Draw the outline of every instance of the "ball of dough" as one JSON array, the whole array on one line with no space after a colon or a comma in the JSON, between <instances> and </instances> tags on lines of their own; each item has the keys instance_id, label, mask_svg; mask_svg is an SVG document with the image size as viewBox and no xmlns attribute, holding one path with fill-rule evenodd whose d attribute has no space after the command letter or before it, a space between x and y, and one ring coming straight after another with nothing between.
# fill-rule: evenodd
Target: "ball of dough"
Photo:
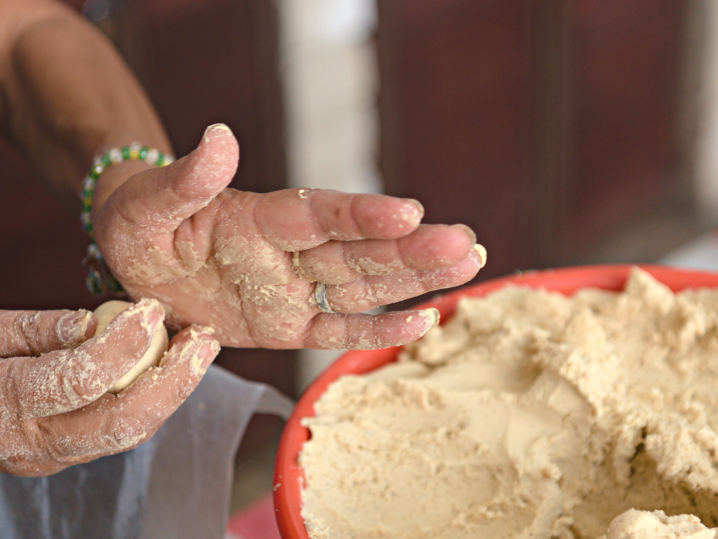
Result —
<instances>
[{"instance_id":1,"label":"ball of dough","mask_svg":"<svg viewBox=\"0 0 718 539\"><path fill-rule=\"evenodd\" d=\"M608 539L674 539L679 536L672 530L669 524L669 519L677 523L676 517L667 517L663 511L657 511L651 512L632 509L630 509L614 519L609 526L606 537ZM698 525L704 530L708 530L701 525L698 518L691 515L693 519L698 521ZM685 530L691 532L700 530L692 527ZM689 525L695 523L688 521ZM681 517L685 517L689 515L681 515Z\"/></svg>"},{"instance_id":2,"label":"ball of dough","mask_svg":"<svg viewBox=\"0 0 718 539\"><path fill-rule=\"evenodd\" d=\"M160 325L155 332L150 346L147 351L139 361L123 376L112 384L108 391L112 393L118 393L130 385L143 373L153 366L158 365L165 352L167 351L169 343L168 335L164 325ZM132 303L114 300L102 304L94 311L98 324L95 335L99 335L115 317L128 308L133 305Z\"/></svg>"}]
</instances>

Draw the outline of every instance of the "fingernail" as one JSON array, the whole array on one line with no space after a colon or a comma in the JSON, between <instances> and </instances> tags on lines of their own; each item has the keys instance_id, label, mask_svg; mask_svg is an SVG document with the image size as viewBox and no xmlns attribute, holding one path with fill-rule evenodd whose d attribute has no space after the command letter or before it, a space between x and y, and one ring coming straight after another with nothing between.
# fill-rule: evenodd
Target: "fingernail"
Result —
<instances>
[{"instance_id":1,"label":"fingernail","mask_svg":"<svg viewBox=\"0 0 718 539\"><path fill-rule=\"evenodd\" d=\"M304 269L301 265L300 252L296 251L298 252L293 253L292 262L295 273L302 279L306 280L310 282L316 282L316 279L314 279L306 273Z\"/></svg>"},{"instance_id":2,"label":"fingernail","mask_svg":"<svg viewBox=\"0 0 718 539\"><path fill-rule=\"evenodd\" d=\"M190 334L197 337L207 337L215 334L217 330L213 327L209 326L195 326L190 329Z\"/></svg>"},{"instance_id":3,"label":"fingernail","mask_svg":"<svg viewBox=\"0 0 718 539\"><path fill-rule=\"evenodd\" d=\"M220 344L208 335L198 335L193 337L189 344L188 348L191 350L189 360L189 367L192 374L196 376L202 376L216 357L220 350ZM182 356L186 355L183 352Z\"/></svg>"},{"instance_id":4,"label":"fingernail","mask_svg":"<svg viewBox=\"0 0 718 539\"><path fill-rule=\"evenodd\" d=\"M90 311L83 310L71 312L64 315L56 322L55 329L56 335L60 344L65 348L73 347L80 344L92 336L87 333L94 333L89 326L92 315Z\"/></svg>"},{"instance_id":5,"label":"fingernail","mask_svg":"<svg viewBox=\"0 0 718 539\"><path fill-rule=\"evenodd\" d=\"M212 138L217 135L227 133L227 132L232 133L231 129L226 125L222 123L212 124L212 125L208 126L203 135L203 139L208 139Z\"/></svg>"},{"instance_id":6,"label":"fingernail","mask_svg":"<svg viewBox=\"0 0 718 539\"><path fill-rule=\"evenodd\" d=\"M480 258L480 268L482 268L486 265L487 261L487 252L486 248L482 245L480 244L476 244L473 248L478 254Z\"/></svg>"},{"instance_id":7,"label":"fingernail","mask_svg":"<svg viewBox=\"0 0 718 539\"><path fill-rule=\"evenodd\" d=\"M412 204L416 209L418 213L418 221L421 221L425 214L425 210L423 206L419 201L414 199L407 198L403 200L405 201Z\"/></svg>"},{"instance_id":8,"label":"fingernail","mask_svg":"<svg viewBox=\"0 0 718 539\"><path fill-rule=\"evenodd\" d=\"M476 235L472 229L466 225L462 224L454 224L456 225L452 225L452 227L460 229L464 231L470 238L472 243L471 244L472 246L476 245L477 241L477 239Z\"/></svg>"},{"instance_id":9,"label":"fingernail","mask_svg":"<svg viewBox=\"0 0 718 539\"><path fill-rule=\"evenodd\" d=\"M219 342L214 339L211 339L204 342L201 347L199 352L199 356L201 359L201 363L202 367L205 371L215 359L221 348Z\"/></svg>"},{"instance_id":10,"label":"fingernail","mask_svg":"<svg viewBox=\"0 0 718 539\"><path fill-rule=\"evenodd\" d=\"M144 298L134 305L126 310L131 314L135 314L137 312L141 312L141 326L149 335L153 335L159 326L164 320L164 310L161 304L156 299Z\"/></svg>"},{"instance_id":11,"label":"fingernail","mask_svg":"<svg viewBox=\"0 0 718 539\"><path fill-rule=\"evenodd\" d=\"M428 308L430 309L425 309L418 312L419 315L425 318L426 322L426 331L438 325L440 321L440 314L438 310L434 308Z\"/></svg>"}]
</instances>

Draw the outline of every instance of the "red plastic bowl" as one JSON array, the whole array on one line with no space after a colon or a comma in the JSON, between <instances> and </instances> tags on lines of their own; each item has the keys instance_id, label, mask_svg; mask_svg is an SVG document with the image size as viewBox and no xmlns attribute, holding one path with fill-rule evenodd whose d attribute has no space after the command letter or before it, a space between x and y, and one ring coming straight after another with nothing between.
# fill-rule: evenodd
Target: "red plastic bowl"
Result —
<instances>
[{"instance_id":1,"label":"red plastic bowl","mask_svg":"<svg viewBox=\"0 0 718 539\"><path fill-rule=\"evenodd\" d=\"M378 368L396 359L399 347L375 350L351 351L341 356L311 384L302 396L284 429L276 457L274 477L274 502L276 518L282 539L309 539L301 514L301 491L304 479L302 470L298 465L298 457L303 444L310 436L309 430L301 425L302 418L314 416L313 404L331 383L344 374L361 374ZM444 320L453 314L458 299L464 296L481 297L510 283L571 294L582 288L592 287L610 290L622 290L633 265L614 265L610 266L592 266L528 272L497 279L466 287L436 298L416 308L436 307ZM718 288L718 273L689 271L658 266L639 266L674 291L690 288Z\"/></svg>"}]
</instances>

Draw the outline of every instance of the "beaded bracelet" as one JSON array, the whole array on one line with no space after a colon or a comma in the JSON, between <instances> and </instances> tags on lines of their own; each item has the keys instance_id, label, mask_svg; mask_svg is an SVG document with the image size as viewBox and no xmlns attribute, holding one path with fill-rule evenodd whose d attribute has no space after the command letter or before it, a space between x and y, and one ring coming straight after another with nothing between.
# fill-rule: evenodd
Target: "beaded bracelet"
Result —
<instances>
[{"instance_id":1,"label":"beaded bracelet","mask_svg":"<svg viewBox=\"0 0 718 539\"><path fill-rule=\"evenodd\" d=\"M138 143L133 143L128 146L115 147L93 157L93 166L83 180L80 195L82 202L82 212L80 218L83 230L90 236L92 242L88 247L86 256L82 262L87 271L86 286L93 295L101 295L108 291L118 294L124 294L121 284L116 280L107 266L95 241L91 217L91 212L94 193L98 177L112 164L118 164L128 160L141 160L151 165L162 167L175 161L173 156L164 154L157 149L149 148Z\"/></svg>"}]
</instances>

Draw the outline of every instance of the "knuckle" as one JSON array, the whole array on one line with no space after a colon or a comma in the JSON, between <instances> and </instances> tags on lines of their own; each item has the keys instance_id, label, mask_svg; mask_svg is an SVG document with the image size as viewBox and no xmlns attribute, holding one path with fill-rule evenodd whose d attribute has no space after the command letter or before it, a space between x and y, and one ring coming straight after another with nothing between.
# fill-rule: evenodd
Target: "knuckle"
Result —
<instances>
[{"instance_id":1,"label":"knuckle","mask_svg":"<svg viewBox=\"0 0 718 539\"><path fill-rule=\"evenodd\" d=\"M90 361L84 361L76 359L64 362L58 373L58 385L66 401L70 404L79 407L95 400L106 391L107 385L102 382L100 370L97 365Z\"/></svg>"},{"instance_id":2,"label":"knuckle","mask_svg":"<svg viewBox=\"0 0 718 539\"><path fill-rule=\"evenodd\" d=\"M54 474L69 466L74 462L69 448L68 437L59 431L58 427L50 418L23 420L18 419L12 412L0 413L0 428L3 433L3 440L1 444L0 467L0 472L15 475L38 477Z\"/></svg>"},{"instance_id":3,"label":"knuckle","mask_svg":"<svg viewBox=\"0 0 718 539\"><path fill-rule=\"evenodd\" d=\"M38 335L40 328L40 312L25 312L15 318L13 326L13 333L15 337L17 350L26 355L33 354L38 347Z\"/></svg>"},{"instance_id":4,"label":"knuckle","mask_svg":"<svg viewBox=\"0 0 718 539\"><path fill-rule=\"evenodd\" d=\"M105 392L106 388L101 379L100 370L95 364L71 351L63 351L44 356L42 361L27 368L27 363L21 358L13 358L5 360L3 376L0 382L0 399L5 404L7 413L13 413L17 420L22 420L55 415L59 413L79 408L95 400Z\"/></svg>"},{"instance_id":5,"label":"knuckle","mask_svg":"<svg viewBox=\"0 0 718 539\"><path fill-rule=\"evenodd\" d=\"M188 383L182 383L178 384L177 391L177 397L180 401L184 401L191 395L195 388L195 384L187 382Z\"/></svg>"},{"instance_id":6,"label":"knuckle","mask_svg":"<svg viewBox=\"0 0 718 539\"><path fill-rule=\"evenodd\" d=\"M44 418L36 420L24 422L24 431L28 441L31 446L36 448L36 453L47 463L66 464L68 460L75 456L76 451L73 451L74 445L70 437L58 429L57 423L48 418Z\"/></svg>"},{"instance_id":7,"label":"knuckle","mask_svg":"<svg viewBox=\"0 0 718 539\"><path fill-rule=\"evenodd\" d=\"M140 443L147 435L147 427L138 419L131 416L119 416L112 419L109 424L109 428L105 438L108 443L108 449L113 450L126 450Z\"/></svg>"},{"instance_id":8,"label":"knuckle","mask_svg":"<svg viewBox=\"0 0 718 539\"><path fill-rule=\"evenodd\" d=\"M0 410L0 424L4 426L12 422L18 421L23 416L22 387L25 383L21 370L22 365L19 359L14 358L4 360L5 373L0 384L0 392L2 404Z\"/></svg>"}]
</instances>

